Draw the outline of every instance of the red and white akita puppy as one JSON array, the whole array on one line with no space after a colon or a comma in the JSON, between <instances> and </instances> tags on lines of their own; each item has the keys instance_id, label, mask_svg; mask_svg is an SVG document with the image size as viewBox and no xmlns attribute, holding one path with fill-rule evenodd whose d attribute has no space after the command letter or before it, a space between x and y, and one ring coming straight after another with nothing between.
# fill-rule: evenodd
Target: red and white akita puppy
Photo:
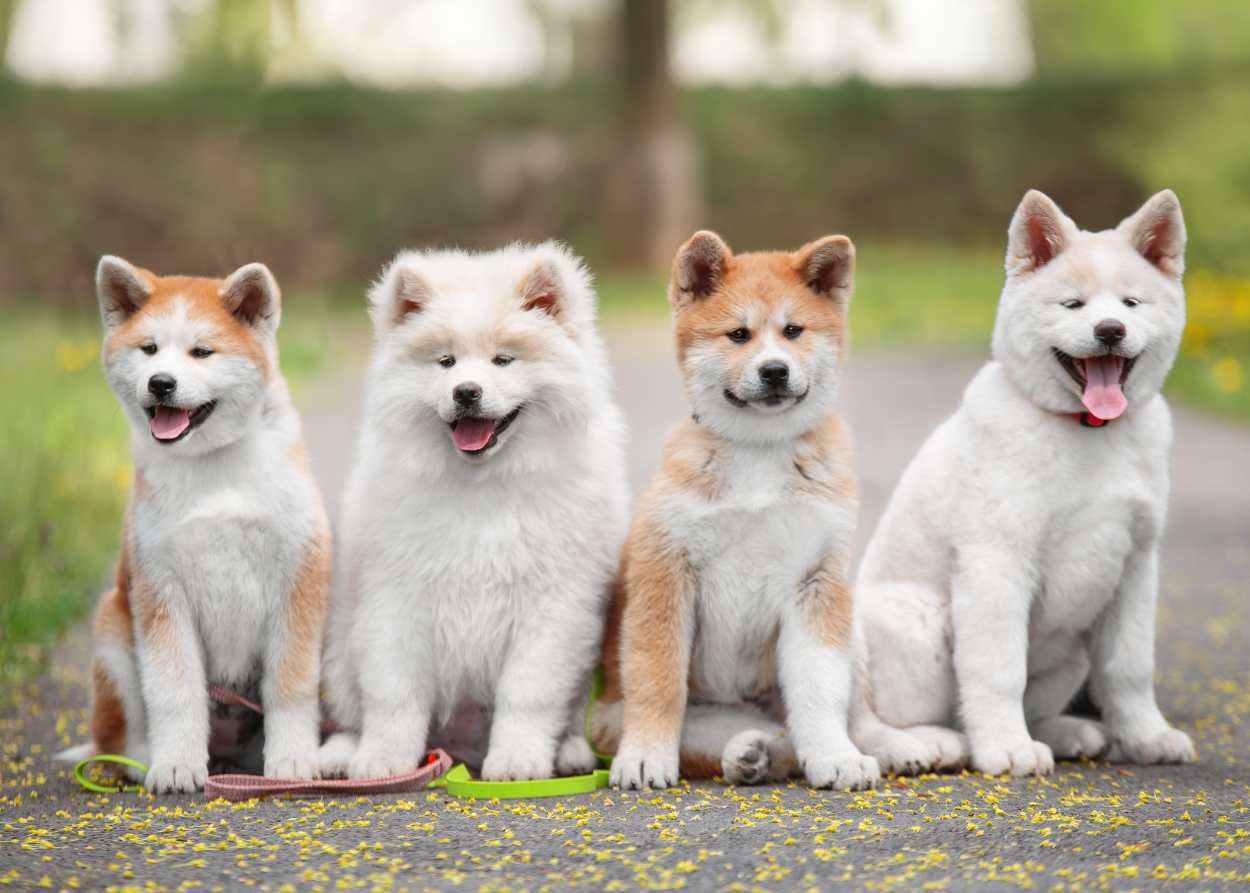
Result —
<instances>
[{"instance_id":1,"label":"red and white akita puppy","mask_svg":"<svg viewBox=\"0 0 1250 893\"><path fill-rule=\"evenodd\" d=\"M280 289L266 266L251 263L224 279L159 276L107 255L97 266L97 292L104 325L103 361L107 377L130 423L135 478L123 530L115 587L104 594L95 615L91 731L96 751L125 754L150 765L144 784L154 792L188 792L204 786L210 755L209 683L221 683L264 703L264 773L279 777L314 777L317 771L319 662L331 557L329 527L318 488L310 473L298 417L278 367L276 335L280 313Z\"/></svg>"},{"instance_id":2,"label":"red and white akita puppy","mask_svg":"<svg viewBox=\"0 0 1250 893\"><path fill-rule=\"evenodd\" d=\"M852 682L853 603L848 574L858 504L850 432L835 410L854 265L854 247L846 236L827 236L793 253L734 254L715 233L697 232L676 255L668 293L674 316L678 360L693 414L669 435L661 468L640 502L624 551L605 649L605 693L595 712L594 729L599 747L615 752L611 781L624 788L666 787L679 779L722 775L732 784L784 779L799 769L812 786L859 789L876 783L879 766L854 746L847 732Z\"/></svg>"}]
</instances>

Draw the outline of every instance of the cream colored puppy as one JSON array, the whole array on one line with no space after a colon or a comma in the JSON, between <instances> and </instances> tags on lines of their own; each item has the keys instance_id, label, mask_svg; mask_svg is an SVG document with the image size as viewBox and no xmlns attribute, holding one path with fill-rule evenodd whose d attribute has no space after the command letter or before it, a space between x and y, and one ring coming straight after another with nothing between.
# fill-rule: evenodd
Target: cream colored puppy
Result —
<instances>
[{"instance_id":1,"label":"cream colored puppy","mask_svg":"<svg viewBox=\"0 0 1250 893\"><path fill-rule=\"evenodd\" d=\"M584 703L600 645L613 573L627 521L623 420L614 400L606 353L595 328L595 293L582 262L561 244L545 243L478 253L455 251L403 252L369 294L376 333L357 462L344 499L340 557L327 652L326 689L333 718L347 730L325 743L322 770L359 778L399 773L415 769L430 742L451 749L491 780L540 778L590 770L595 760L583 733Z\"/></svg>"},{"instance_id":2,"label":"cream colored puppy","mask_svg":"<svg viewBox=\"0 0 1250 893\"><path fill-rule=\"evenodd\" d=\"M855 740L890 770L906 771L959 763L969 756L978 771L1020 775L1051 772L1053 759L1103 755L1140 763L1192 761L1196 756L1188 735L1170 726L1156 705L1153 682L1159 542L1166 517L1171 418L1160 389L1180 344L1186 314L1182 281L1185 228L1177 196L1164 190L1113 230L1082 232L1051 200L1037 191L1026 194L1010 225L1004 285L993 340L993 358L970 383L956 412L932 434L905 472L864 557L857 592L865 621L867 701L854 730ZM1102 721L1067 715L1064 710L1086 679Z\"/></svg>"}]
</instances>

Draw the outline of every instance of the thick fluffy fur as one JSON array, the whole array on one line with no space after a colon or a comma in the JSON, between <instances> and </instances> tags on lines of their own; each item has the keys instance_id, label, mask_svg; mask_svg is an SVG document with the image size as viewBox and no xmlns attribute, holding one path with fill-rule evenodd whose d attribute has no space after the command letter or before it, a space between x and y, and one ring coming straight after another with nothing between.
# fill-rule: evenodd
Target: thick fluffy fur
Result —
<instances>
[{"instance_id":1,"label":"thick fluffy fur","mask_svg":"<svg viewBox=\"0 0 1250 893\"><path fill-rule=\"evenodd\" d=\"M622 416L614 402L606 354L595 329L595 294L581 261L556 243L475 254L451 250L399 254L370 294L376 334L357 464L345 495L341 555L328 645L326 689L333 717L349 731L331 738L322 751L322 771L360 778L412 770L431 741L455 746L488 779L527 779L588 770L594 759L582 731L584 699L598 652L615 564L627 522ZM461 437L469 424L496 431L479 451ZM471 720L481 707L491 712L488 750ZM477 400L456 399L466 389L478 391Z\"/></svg>"},{"instance_id":2,"label":"thick fluffy fur","mask_svg":"<svg viewBox=\"0 0 1250 893\"><path fill-rule=\"evenodd\" d=\"M623 787L665 787L683 777L723 776L734 784L783 779L799 768L814 787L860 788L878 779L877 763L858 751L847 735L847 713L851 694L853 615L848 575L857 501L850 433L834 410L853 275L854 248L845 236L829 236L796 252L734 255L715 233L700 232L676 256L670 288L679 363L694 416L671 433L660 470L640 503L624 552L605 654L606 692L594 715L598 745L615 753L611 779Z\"/></svg>"},{"instance_id":3,"label":"thick fluffy fur","mask_svg":"<svg viewBox=\"0 0 1250 893\"><path fill-rule=\"evenodd\" d=\"M1155 196L1113 231L1081 232L1045 195L1030 191L1011 221L1004 285L993 340L993 358L972 381L957 412L934 432L905 472L865 555L857 590L864 619L869 702L853 732L860 746L879 757L884 767L901 771L956 764L970 755L972 767L990 773L1048 773L1054 759L1105 754L1142 764L1193 760L1190 738L1167 723L1156 705L1152 679L1159 540L1165 524L1171 421L1160 388L1177 351L1185 319L1182 277L1185 230L1179 203L1170 191ZM1099 428L1085 427L1072 416L1100 404L1060 357L1077 358L1079 365L1136 358L1110 390L1114 420ZM1103 721L1064 715L1065 708L1086 679ZM1120 330L1119 339L1100 340L1097 332Z\"/></svg>"},{"instance_id":4,"label":"thick fluffy fur","mask_svg":"<svg viewBox=\"0 0 1250 893\"><path fill-rule=\"evenodd\" d=\"M190 791L203 786L210 757L210 708L205 686L217 682L260 697L264 705L264 772L275 777L317 776L319 655L330 572L330 535L321 499L306 462L299 421L278 368L276 339L280 300L276 282L264 265L247 265L225 280L156 276L112 256L100 261L96 287L105 328L103 355L107 377L131 424L134 484L126 517L115 587L102 597L95 616L91 731L98 751L124 753L150 765L145 784L155 792ZM171 378L175 386L158 399L151 382ZM161 428L154 414L181 417Z\"/></svg>"}]
</instances>

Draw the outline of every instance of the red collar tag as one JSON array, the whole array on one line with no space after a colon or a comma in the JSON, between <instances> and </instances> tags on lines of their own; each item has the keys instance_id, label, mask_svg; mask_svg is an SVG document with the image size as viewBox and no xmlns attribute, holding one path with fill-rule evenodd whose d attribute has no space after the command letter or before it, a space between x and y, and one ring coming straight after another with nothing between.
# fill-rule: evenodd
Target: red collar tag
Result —
<instances>
[{"instance_id":1,"label":"red collar tag","mask_svg":"<svg viewBox=\"0 0 1250 893\"><path fill-rule=\"evenodd\" d=\"M1083 427L1092 428L1101 428L1107 425L1110 420L1100 418L1087 411L1076 413L1071 413L1072 417L1078 420Z\"/></svg>"}]
</instances>

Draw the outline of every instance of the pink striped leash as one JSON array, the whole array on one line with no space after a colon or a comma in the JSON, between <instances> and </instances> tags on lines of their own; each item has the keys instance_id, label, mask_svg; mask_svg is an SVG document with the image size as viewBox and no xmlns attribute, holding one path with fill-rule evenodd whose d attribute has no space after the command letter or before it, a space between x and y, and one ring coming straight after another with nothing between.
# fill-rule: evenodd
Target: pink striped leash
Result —
<instances>
[{"instance_id":1,"label":"pink striped leash","mask_svg":"<svg viewBox=\"0 0 1250 893\"><path fill-rule=\"evenodd\" d=\"M414 792L426 788L430 783L446 774L453 765L451 757L444 750L436 749L429 754L424 765L413 771L392 776L366 779L281 779L245 774L222 774L208 776L204 790L206 798L239 801L274 795L309 795L316 796L393 794ZM263 707L231 689L213 682L208 687L208 696L216 702L243 707L263 716ZM335 731L333 724L323 724L323 731Z\"/></svg>"},{"instance_id":2,"label":"pink striped leash","mask_svg":"<svg viewBox=\"0 0 1250 893\"><path fill-rule=\"evenodd\" d=\"M203 791L208 799L221 798L230 801L239 801L278 794L297 796L326 796L412 793L423 789L449 771L452 766L452 758L443 750L435 750L428 755L426 764L414 771L393 776L365 779L329 779L311 780L279 779L243 774L224 774L208 776Z\"/></svg>"}]
</instances>

